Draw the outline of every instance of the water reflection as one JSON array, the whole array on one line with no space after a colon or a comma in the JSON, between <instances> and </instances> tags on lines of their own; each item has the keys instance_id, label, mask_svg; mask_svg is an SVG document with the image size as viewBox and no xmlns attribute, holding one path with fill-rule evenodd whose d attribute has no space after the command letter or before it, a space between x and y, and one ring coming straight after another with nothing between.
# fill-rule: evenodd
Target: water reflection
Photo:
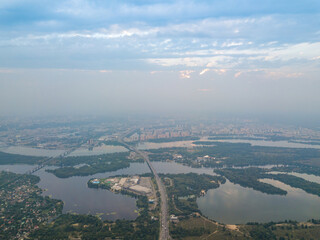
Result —
<instances>
[{"instance_id":1,"label":"water reflection","mask_svg":"<svg viewBox=\"0 0 320 240\"><path fill-rule=\"evenodd\" d=\"M273 174L287 174L295 176L306 180L312 182L319 183L320 185L320 176L318 176L310 174L301 173L293 172L284 172L276 171L272 171L268 173Z\"/></svg>"},{"instance_id":2,"label":"water reflection","mask_svg":"<svg viewBox=\"0 0 320 240\"><path fill-rule=\"evenodd\" d=\"M221 222L230 224L251 222L255 221L262 222L277 221L289 219L300 221L304 221L313 218L319 218L320 212L320 198L314 195L308 194L302 190L293 188L280 182L268 179L269 180L262 180L275 185L288 191L287 196L269 195L233 184L228 181L217 189L209 190L205 196L197 199L197 202L202 213L210 218ZM114 193L101 189L91 189L87 187L87 181L92 177L98 178L117 175L130 174L138 174L149 173L150 171L146 163L133 163L127 168L112 172L96 174L92 176L82 177L73 177L65 179L60 179L42 169L36 173L40 178L39 187L46 190L43 194L65 201L63 212L90 213L94 215L103 212L102 219L112 220L125 218L126 219L135 219L137 216L136 200L130 197ZM203 168L193 168L176 163L168 162L152 162L158 173L186 173L190 172L212 174L213 176L213 169ZM31 165L0 165L0 170L7 170L19 173L23 173L35 167Z\"/></svg>"},{"instance_id":3,"label":"water reflection","mask_svg":"<svg viewBox=\"0 0 320 240\"><path fill-rule=\"evenodd\" d=\"M236 224L250 222L259 222L280 221L288 219L300 221L305 221L312 218L318 218L320 214L320 198L314 195L308 194L301 190L292 188L284 184L280 184L282 188L289 189L287 196L271 195L266 194L247 188L245 188L228 181L217 189L210 189L205 196L197 199L198 206L204 215L212 219L228 224ZM280 183L273 182L275 185Z\"/></svg>"}]
</instances>

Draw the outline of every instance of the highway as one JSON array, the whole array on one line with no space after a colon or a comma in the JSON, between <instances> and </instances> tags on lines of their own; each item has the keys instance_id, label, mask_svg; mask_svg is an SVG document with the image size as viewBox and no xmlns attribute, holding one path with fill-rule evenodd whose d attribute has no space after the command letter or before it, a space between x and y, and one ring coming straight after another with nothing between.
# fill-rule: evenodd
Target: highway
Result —
<instances>
[{"instance_id":1,"label":"highway","mask_svg":"<svg viewBox=\"0 0 320 240\"><path fill-rule=\"evenodd\" d=\"M147 163L154 176L159 190L161 202L160 225L160 232L159 239L162 240L166 240L171 239L170 235L169 234L169 226L168 205L168 200L165 187L162 182L156 171L152 165L147 154L144 152L139 150L134 147L129 145L122 141L120 142L127 146L126 147L132 151L136 152L138 154L143 157L143 158Z\"/></svg>"}]
</instances>

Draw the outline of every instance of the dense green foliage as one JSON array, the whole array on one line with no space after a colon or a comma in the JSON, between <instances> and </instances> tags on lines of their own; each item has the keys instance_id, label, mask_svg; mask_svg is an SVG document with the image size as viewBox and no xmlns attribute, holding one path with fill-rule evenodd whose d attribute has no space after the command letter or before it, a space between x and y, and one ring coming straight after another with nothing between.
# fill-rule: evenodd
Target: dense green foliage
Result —
<instances>
[{"instance_id":1,"label":"dense green foliage","mask_svg":"<svg viewBox=\"0 0 320 240\"><path fill-rule=\"evenodd\" d=\"M255 240L275 240L277 239L275 235L269 228L265 228L265 227L261 225L256 225L258 226L254 226L250 231L250 236Z\"/></svg>"},{"instance_id":2,"label":"dense green foliage","mask_svg":"<svg viewBox=\"0 0 320 240\"><path fill-rule=\"evenodd\" d=\"M320 196L320 184L313 182L308 181L304 179L292 175L286 174L267 174L269 175L265 175L269 178L280 181L292 187L299 188L307 192L307 193L314 194Z\"/></svg>"},{"instance_id":3,"label":"dense green foliage","mask_svg":"<svg viewBox=\"0 0 320 240\"><path fill-rule=\"evenodd\" d=\"M176 238L181 239L187 237L199 237L205 234L211 233L206 229L202 227L190 229L186 229L181 227L173 227L173 228L170 232L171 235Z\"/></svg>"},{"instance_id":4,"label":"dense green foliage","mask_svg":"<svg viewBox=\"0 0 320 240\"><path fill-rule=\"evenodd\" d=\"M9 164L37 164L41 162L44 158L44 157L26 156L24 155L12 154L1 152L0 153L0 165Z\"/></svg>"},{"instance_id":5,"label":"dense green foliage","mask_svg":"<svg viewBox=\"0 0 320 240\"><path fill-rule=\"evenodd\" d=\"M130 160L126 157L130 154L126 152L124 153L117 153L101 155L92 156L70 157L65 158L60 160L66 167L62 167L52 170L45 170L52 173L56 176L62 178L66 178L74 176L85 176L111 171L115 171L120 169L130 167ZM80 167L76 167L77 164L86 164Z\"/></svg>"},{"instance_id":6,"label":"dense green foliage","mask_svg":"<svg viewBox=\"0 0 320 240\"><path fill-rule=\"evenodd\" d=\"M257 168L248 168L244 169L216 169L215 172L226 177L228 179L233 183L241 185L243 187L248 187L261 192L269 194L273 194L286 195L287 193L286 191L279 188L273 186L269 184L258 181L259 178L263 178L264 176L265 170Z\"/></svg>"},{"instance_id":7,"label":"dense green foliage","mask_svg":"<svg viewBox=\"0 0 320 240\"><path fill-rule=\"evenodd\" d=\"M320 196L320 184L313 182L308 181L299 177L287 174L268 174L269 170L256 168L234 169L216 169L215 172L219 174L224 176L232 182L240 185L244 187L248 187L261 192L269 194L278 194L283 195L287 193L287 192L279 188L273 186L269 184L258 181L258 179L267 178L277 180L282 182L293 187L302 189L308 193L313 194Z\"/></svg>"},{"instance_id":8,"label":"dense green foliage","mask_svg":"<svg viewBox=\"0 0 320 240\"><path fill-rule=\"evenodd\" d=\"M222 177L218 176L214 176L205 174L187 173L188 174L170 174L162 175L161 173L161 177L169 178L173 180L173 185L169 190L171 194L173 194L178 197L182 197L192 195L196 195L196 196L200 195L200 191L203 190L207 191L207 190L211 189L218 188L220 184L218 183L224 183L225 179Z\"/></svg>"},{"instance_id":9,"label":"dense green foliage","mask_svg":"<svg viewBox=\"0 0 320 240\"><path fill-rule=\"evenodd\" d=\"M320 176L320 167L314 166L305 165L299 164L300 165L296 165L277 167L273 167L272 169L273 171L286 172L294 172L301 173L312 174L318 176ZM318 161L320 165L320 160L318 160Z\"/></svg>"},{"instance_id":10,"label":"dense green foliage","mask_svg":"<svg viewBox=\"0 0 320 240\"><path fill-rule=\"evenodd\" d=\"M189 173L187 174L171 174L161 175L165 182L167 187L167 191L169 202L170 212L174 214L181 215L187 215L194 212L200 212L197 205L196 201L196 197L200 195L201 190L207 191L208 189L218 188L220 184L225 182L225 178L219 176L215 176L203 174L199 175L195 173Z\"/></svg>"},{"instance_id":11,"label":"dense green foliage","mask_svg":"<svg viewBox=\"0 0 320 240\"><path fill-rule=\"evenodd\" d=\"M208 155L213 156L219 159L222 162L218 164L214 162L208 162L205 166L217 167L225 165L230 166L239 166L258 165L256 166L275 164L285 164L283 165L302 163L307 160L314 158L320 158L320 151L317 149L287 148L275 147L253 146L249 144L243 143L233 143L211 142L195 142L195 144L213 144L215 147L198 147L194 153L189 153L190 156Z\"/></svg>"},{"instance_id":12,"label":"dense green foliage","mask_svg":"<svg viewBox=\"0 0 320 240\"><path fill-rule=\"evenodd\" d=\"M197 141L193 143L200 146L191 149L183 148L165 148L149 150L150 154L150 159L153 161L162 161L168 159L195 167L221 167L226 166L230 167L235 166L260 166L273 164L274 165L300 165L309 166L311 160L320 159L320 151L319 149L270 147L255 146L245 143L208 142L201 141ZM208 155L213 158L202 162L201 163L197 162L197 157L202 157ZM183 158L174 159L173 154L180 154Z\"/></svg>"},{"instance_id":13,"label":"dense green foliage","mask_svg":"<svg viewBox=\"0 0 320 240\"><path fill-rule=\"evenodd\" d=\"M41 196L41 189L35 184L39 182L39 177L31 175L10 173L11 172L0 172L0 227L0 239L20 239L20 236L25 233L29 233L33 231L43 222L51 219L62 212L63 205L62 201Z\"/></svg>"},{"instance_id":14,"label":"dense green foliage","mask_svg":"<svg viewBox=\"0 0 320 240\"><path fill-rule=\"evenodd\" d=\"M22 174L18 174L10 172L2 171L0 173L0 188L6 188L6 190L11 189L15 187L24 182L28 181L33 185L39 182L40 180L40 178L38 176Z\"/></svg>"}]
</instances>

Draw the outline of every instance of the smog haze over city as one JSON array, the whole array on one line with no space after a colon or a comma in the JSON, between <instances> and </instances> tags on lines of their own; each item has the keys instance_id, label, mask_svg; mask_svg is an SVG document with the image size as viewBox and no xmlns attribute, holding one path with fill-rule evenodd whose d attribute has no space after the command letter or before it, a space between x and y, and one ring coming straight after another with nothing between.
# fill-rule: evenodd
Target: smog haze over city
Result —
<instances>
[{"instance_id":1,"label":"smog haze over city","mask_svg":"<svg viewBox=\"0 0 320 240\"><path fill-rule=\"evenodd\" d=\"M306 1L268 1L260 2L248 0L234 1L89 1L82 0L60 1L35 1L3 0L0 4L0 110L3 115L18 116L61 115L160 114L204 114L242 116L260 116L281 119L299 118L310 121L320 119L319 107L320 97L319 91L320 37L319 2L314 0Z\"/></svg>"},{"instance_id":2,"label":"smog haze over city","mask_svg":"<svg viewBox=\"0 0 320 240\"><path fill-rule=\"evenodd\" d=\"M320 239L320 0L264 0L161 0L0 0L0 240L20 239L47 240L67 239L88 240L127 239L136 240L206 239L211 240L309 240Z\"/></svg>"}]
</instances>

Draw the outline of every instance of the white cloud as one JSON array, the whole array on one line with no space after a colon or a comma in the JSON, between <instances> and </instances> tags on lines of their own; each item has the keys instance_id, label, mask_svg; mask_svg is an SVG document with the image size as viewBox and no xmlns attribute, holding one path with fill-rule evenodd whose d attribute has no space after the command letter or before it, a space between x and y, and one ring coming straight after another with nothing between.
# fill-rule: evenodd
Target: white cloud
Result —
<instances>
[{"instance_id":1,"label":"white cloud","mask_svg":"<svg viewBox=\"0 0 320 240\"><path fill-rule=\"evenodd\" d=\"M221 75L227 72L229 70L225 69L214 69L213 71L220 75Z\"/></svg>"},{"instance_id":2,"label":"white cloud","mask_svg":"<svg viewBox=\"0 0 320 240\"><path fill-rule=\"evenodd\" d=\"M193 70L183 70L185 71L180 71L180 78L187 78L187 79L191 78L190 74L194 72Z\"/></svg>"},{"instance_id":3,"label":"white cloud","mask_svg":"<svg viewBox=\"0 0 320 240\"><path fill-rule=\"evenodd\" d=\"M228 47L241 46L245 44L242 42L224 42L222 45L222 47Z\"/></svg>"},{"instance_id":4,"label":"white cloud","mask_svg":"<svg viewBox=\"0 0 320 240\"><path fill-rule=\"evenodd\" d=\"M235 79L236 78L240 77L240 76L243 72L240 71L234 74Z\"/></svg>"},{"instance_id":5,"label":"white cloud","mask_svg":"<svg viewBox=\"0 0 320 240\"><path fill-rule=\"evenodd\" d=\"M208 71L210 70L206 68L207 69L202 70L199 74L200 75L202 75Z\"/></svg>"}]
</instances>

